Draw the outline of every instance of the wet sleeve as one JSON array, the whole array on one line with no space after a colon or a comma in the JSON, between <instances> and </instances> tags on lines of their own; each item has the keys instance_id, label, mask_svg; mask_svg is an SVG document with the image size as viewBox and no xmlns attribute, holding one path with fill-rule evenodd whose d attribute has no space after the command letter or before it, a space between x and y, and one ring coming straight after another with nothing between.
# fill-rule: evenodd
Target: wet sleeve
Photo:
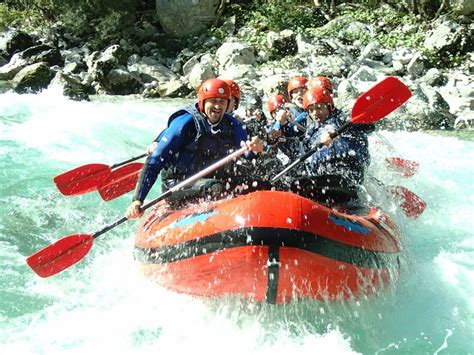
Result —
<instances>
[{"instance_id":1,"label":"wet sleeve","mask_svg":"<svg viewBox=\"0 0 474 355\"><path fill-rule=\"evenodd\" d=\"M152 154L148 158L141 172L133 200L138 200L143 202L152 187L156 181L159 174L163 168L181 148L192 141L194 124L191 114L185 114L174 119L168 128L163 133L160 140Z\"/></svg>"},{"instance_id":2,"label":"wet sleeve","mask_svg":"<svg viewBox=\"0 0 474 355\"><path fill-rule=\"evenodd\" d=\"M160 140L163 136L166 131L166 129L162 131L161 131L159 135L158 135L154 141L155 142L159 142Z\"/></svg>"},{"instance_id":3,"label":"wet sleeve","mask_svg":"<svg viewBox=\"0 0 474 355\"><path fill-rule=\"evenodd\" d=\"M243 145L250 137L249 138L245 129L244 129L242 125L238 120L234 119L231 124L232 124L233 128L234 136L234 144L236 149L238 149L242 147L242 143ZM251 151L247 151L244 156L248 159L254 159L257 155Z\"/></svg>"},{"instance_id":4,"label":"wet sleeve","mask_svg":"<svg viewBox=\"0 0 474 355\"><path fill-rule=\"evenodd\" d=\"M231 124L233 128L233 137L235 148L238 149L240 148L242 143L240 142L246 142L248 138L247 132L246 131L243 127L242 123L237 120L238 119L232 118L231 120Z\"/></svg>"},{"instance_id":5,"label":"wet sleeve","mask_svg":"<svg viewBox=\"0 0 474 355\"><path fill-rule=\"evenodd\" d=\"M295 120L296 122L301 124L305 126L306 126L307 122L307 118L308 116L307 112L303 112L297 116Z\"/></svg>"}]
</instances>

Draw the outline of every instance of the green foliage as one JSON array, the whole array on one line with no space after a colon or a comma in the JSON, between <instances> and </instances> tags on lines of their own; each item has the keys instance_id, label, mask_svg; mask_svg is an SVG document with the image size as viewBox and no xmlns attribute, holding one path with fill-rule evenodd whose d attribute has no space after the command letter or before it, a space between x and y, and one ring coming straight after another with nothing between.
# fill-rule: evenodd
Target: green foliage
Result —
<instances>
[{"instance_id":1,"label":"green foliage","mask_svg":"<svg viewBox=\"0 0 474 355\"><path fill-rule=\"evenodd\" d=\"M386 9L378 8L375 10L363 10L349 13L344 16L353 21L359 21L366 24L383 25L383 31L378 30L374 38L380 45L386 48L391 48L404 47L413 48L421 52L425 55L428 65L435 67L454 67L459 65L465 60L466 56L454 53L448 55L434 51L428 51L423 44L430 25L426 22L420 22L418 18L413 15L408 13L404 14L391 9ZM366 32L360 32L357 37L350 40L359 40L366 45L371 39ZM337 32L333 32L332 35L337 35L342 30L339 27ZM410 27L414 28L414 30L406 30Z\"/></svg>"},{"instance_id":2,"label":"green foliage","mask_svg":"<svg viewBox=\"0 0 474 355\"><path fill-rule=\"evenodd\" d=\"M59 11L59 18L64 25L65 29L76 35L87 39L96 50L113 42L118 42L126 33L127 29L133 25L136 2L132 0L88 0L84 1L68 0L54 0Z\"/></svg>"},{"instance_id":3,"label":"green foliage","mask_svg":"<svg viewBox=\"0 0 474 355\"><path fill-rule=\"evenodd\" d=\"M428 52L422 47L428 25L412 14L399 12L382 5L382 0L358 0L360 8L343 13L338 13L336 19L327 23L319 9L315 8L313 0L233 0L226 3L221 20L235 15L237 29L244 27L248 29L242 39L252 44L257 50L266 49L266 32L271 31L292 30L309 36L320 37L333 36L350 43L357 41L365 44L372 40L377 41L384 48L396 48L402 46L414 48L424 53L431 64L437 66L449 66L458 65L465 57L458 55L447 56ZM63 31L87 41L95 49L99 49L126 38L135 21L136 9L146 3L141 0L3 0L0 4L0 26L15 26L28 30L51 27L53 23L60 23ZM206 37L193 37L173 40L164 35L159 41L160 46L176 52L185 47L197 50L206 41ZM378 28L373 36L367 31L351 32L345 31L348 25L356 21ZM224 40L228 35L224 27L214 27L207 32L207 37L213 37L220 41ZM441 0L430 0L431 7L439 4ZM414 30L408 30L411 26Z\"/></svg>"},{"instance_id":4,"label":"green foliage","mask_svg":"<svg viewBox=\"0 0 474 355\"><path fill-rule=\"evenodd\" d=\"M266 31L271 30L276 32L287 29L291 29L297 31L301 29L323 23L324 19L320 16L316 15L312 7L304 6L305 1L285 0L280 0L264 1L260 0L253 3L248 18L248 25L262 31Z\"/></svg>"},{"instance_id":5,"label":"green foliage","mask_svg":"<svg viewBox=\"0 0 474 355\"><path fill-rule=\"evenodd\" d=\"M441 68L453 68L461 65L467 62L468 57L467 54L451 53L449 54L445 53L441 53L438 51L432 51L424 50L423 53L426 58L428 66L432 67Z\"/></svg>"},{"instance_id":6,"label":"green foliage","mask_svg":"<svg viewBox=\"0 0 474 355\"><path fill-rule=\"evenodd\" d=\"M374 10L367 9L363 9L353 12L342 13L338 18L321 27L306 30L310 35L322 37L327 36L332 36L337 37L347 42L353 42L357 40L364 44L366 44L373 40L377 41L382 46L386 48L394 48L402 46L421 49L426 29L424 23L419 23L415 16L410 14L402 14L394 10L378 8ZM368 31L361 31L357 33L343 31L349 24L356 21L371 26L375 26L379 27L373 37ZM403 26L413 27L419 29L413 31L401 30Z\"/></svg>"},{"instance_id":7,"label":"green foliage","mask_svg":"<svg viewBox=\"0 0 474 355\"><path fill-rule=\"evenodd\" d=\"M44 20L41 14L37 9L30 7L10 6L7 1L6 3L0 3L0 27L19 27L23 28L27 30L32 30L43 24Z\"/></svg>"},{"instance_id":8,"label":"green foliage","mask_svg":"<svg viewBox=\"0 0 474 355\"><path fill-rule=\"evenodd\" d=\"M319 26L325 23L326 20L320 11L314 8L313 1L307 0L256 0L252 1L240 1L237 3L233 2L226 5L222 17L224 19L234 15L236 19L236 28L240 28L244 27L250 30L240 33L243 40L253 45L258 50L263 49L267 49L266 38L267 31L273 31L277 32L288 29L298 32L303 32L305 28ZM210 30L207 34L215 37L220 40L224 40L228 34L223 28L217 27ZM271 56L274 60L280 58L283 54L272 53Z\"/></svg>"},{"instance_id":9,"label":"green foliage","mask_svg":"<svg viewBox=\"0 0 474 355\"><path fill-rule=\"evenodd\" d=\"M381 1L379 0L362 0L361 3L365 5L367 8L371 9L375 9L380 5Z\"/></svg>"},{"instance_id":10,"label":"green foliage","mask_svg":"<svg viewBox=\"0 0 474 355\"><path fill-rule=\"evenodd\" d=\"M12 25L19 16L18 15L18 11L14 10L9 10L7 6L5 4L1 3L0 4L0 27L6 27Z\"/></svg>"},{"instance_id":11,"label":"green foliage","mask_svg":"<svg viewBox=\"0 0 474 355\"><path fill-rule=\"evenodd\" d=\"M47 28L52 23L58 21L62 24L63 30L85 39L95 50L112 43L117 42L126 35L127 30L133 25L136 6L136 0L84 0L80 1L74 0L6 0L5 4L0 4L0 26L18 26L28 31L39 27Z\"/></svg>"}]
</instances>

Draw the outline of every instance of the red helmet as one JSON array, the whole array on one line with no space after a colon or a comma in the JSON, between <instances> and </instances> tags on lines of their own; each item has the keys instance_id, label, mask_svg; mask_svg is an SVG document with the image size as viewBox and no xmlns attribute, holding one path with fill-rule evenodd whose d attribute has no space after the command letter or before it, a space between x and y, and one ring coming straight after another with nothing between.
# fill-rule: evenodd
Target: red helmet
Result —
<instances>
[{"instance_id":1,"label":"red helmet","mask_svg":"<svg viewBox=\"0 0 474 355\"><path fill-rule=\"evenodd\" d=\"M313 89L311 88L317 87L322 88L328 90L332 94L334 90L333 85L329 78L325 76L319 76L309 80L307 84L308 90Z\"/></svg>"},{"instance_id":2,"label":"red helmet","mask_svg":"<svg viewBox=\"0 0 474 355\"><path fill-rule=\"evenodd\" d=\"M287 103L287 99L282 95L278 94L269 98L268 103L267 101L268 109L269 113L271 114L279 108L280 108Z\"/></svg>"},{"instance_id":3,"label":"red helmet","mask_svg":"<svg viewBox=\"0 0 474 355\"><path fill-rule=\"evenodd\" d=\"M320 87L313 87L306 92L303 98L303 101L304 109L307 110L308 106L315 104L324 103L330 104L333 108L334 106L334 102L330 92L327 90Z\"/></svg>"},{"instance_id":4,"label":"red helmet","mask_svg":"<svg viewBox=\"0 0 474 355\"><path fill-rule=\"evenodd\" d=\"M289 97L291 98L291 92L296 89L299 88L306 88L307 80L305 77L301 76L297 76L293 78L288 82L288 86L287 89Z\"/></svg>"},{"instance_id":5,"label":"red helmet","mask_svg":"<svg viewBox=\"0 0 474 355\"><path fill-rule=\"evenodd\" d=\"M231 80L224 80L229 86L231 91L231 95L237 98L237 100L235 109L237 109L239 105L241 97L241 93L240 89L238 85L235 81Z\"/></svg>"},{"instance_id":6,"label":"red helmet","mask_svg":"<svg viewBox=\"0 0 474 355\"><path fill-rule=\"evenodd\" d=\"M214 78L213 79L209 79L204 82L200 87L198 91L198 107L200 111L204 111L204 100L212 98L222 98L228 100L228 103L230 103L231 94L231 90L228 84L224 81L220 79Z\"/></svg>"}]
</instances>

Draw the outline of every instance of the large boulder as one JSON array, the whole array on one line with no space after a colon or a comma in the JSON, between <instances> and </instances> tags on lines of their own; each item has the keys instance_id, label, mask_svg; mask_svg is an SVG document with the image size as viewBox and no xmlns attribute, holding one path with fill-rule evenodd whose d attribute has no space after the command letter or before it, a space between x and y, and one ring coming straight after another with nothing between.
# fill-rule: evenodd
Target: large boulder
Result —
<instances>
[{"instance_id":1,"label":"large boulder","mask_svg":"<svg viewBox=\"0 0 474 355\"><path fill-rule=\"evenodd\" d=\"M156 60L152 58L148 57L144 57L140 58L136 58L133 62L129 62L128 67L128 71L139 73L142 81L146 83L150 83L154 81L165 82L177 79L176 74L171 70Z\"/></svg>"},{"instance_id":2,"label":"large boulder","mask_svg":"<svg viewBox=\"0 0 474 355\"><path fill-rule=\"evenodd\" d=\"M438 129L453 129L456 118L450 111L449 105L435 88L423 83L419 85L412 83L411 88L413 95L404 105L396 110L378 124L379 127L387 129L402 129L410 131Z\"/></svg>"},{"instance_id":3,"label":"large boulder","mask_svg":"<svg viewBox=\"0 0 474 355\"><path fill-rule=\"evenodd\" d=\"M266 40L268 47L272 49L275 54L282 55L295 55L298 51L298 44L296 38L296 33L291 30L285 30L278 33L271 31L267 33Z\"/></svg>"},{"instance_id":4,"label":"large boulder","mask_svg":"<svg viewBox=\"0 0 474 355\"><path fill-rule=\"evenodd\" d=\"M424 46L427 50L443 53L447 55L451 55L454 53L467 53L474 49L473 43L473 33L472 29L450 20L442 22L442 18L433 25L433 29L429 31L424 42Z\"/></svg>"},{"instance_id":5,"label":"large boulder","mask_svg":"<svg viewBox=\"0 0 474 355\"><path fill-rule=\"evenodd\" d=\"M32 37L25 32L14 29L8 29L1 32L0 35L0 52L4 52L6 55L6 59L10 59L14 54L24 50L34 45L34 41Z\"/></svg>"},{"instance_id":6,"label":"large boulder","mask_svg":"<svg viewBox=\"0 0 474 355\"><path fill-rule=\"evenodd\" d=\"M57 49L45 44L35 46L31 47L21 52L14 54L10 60L10 62L0 67L0 80L10 80L21 70L30 64L39 63L45 63L51 66L57 65L62 66L64 61L60 53Z\"/></svg>"},{"instance_id":7,"label":"large boulder","mask_svg":"<svg viewBox=\"0 0 474 355\"><path fill-rule=\"evenodd\" d=\"M234 42L224 42L222 46L217 49L216 53L216 57L221 70L237 65L254 65L256 62L254 51L254 47L251 45L242 43Z\"/></svg>"},{"instance_id":8,"label":"large boulder","mask_svg":"<svg viewBox=\"0 0 474 355\"><path fill-rule=\"evenodd\" d=\"M94 52L89 55L86 60L89 72L94 80L101 83L106 80L107 76L111 70L120 66L125 66L127 63L127 58L126 53L122 47L118 45L112 45L104 50L102 53L98 52Z\"/></svg>"},{"instance_id":9,"label":"large boulder","mask_svg":"<svg viewBox=\"0 0 474 355\"><path fill-rule=\"evenodd\" d=\"M225 1L219 0L156 0L157 17L164 31L172 36L181 37L202 32L214 23L219 12Z\"/></svg>"},{"instance_id":10,"label":"large boulder","mask_svg":"<svg viewBox=\"0 0 474 355\"><path fill-rule=\"evenodd\" d=\"M140 92L142 88L142 84L140 78L138 74L129 72L127 68L122 66L120 66L109 71L105 79L105 83L107 88L112 94L119 95L126 95L135 94Z\"/></svg>"},{"instance_id":11,"label":"large boulder","mask_svg":"<svg viewBox=\"0 0 474 355\"><path fill-rule=\"evenodd\" d=\"M42 62L30 65L24 68L17 73L13 79L14 88L16 92L20 93L31 92L38 92L43 89L47 88L51 81L52 77L52 72L47 63Z\"/></svg>"},{"instance_id":12,"label":"large boulder","mask_svg":"<svg viewBox=\"0 0 474 355\"><path fill-rule=\"evenodd\" d=\"M88 93L89 89L86 85L82 84L78 78L69 75L61 72L57 72L49 84L48 89L55 89L60 92L64 95L74 100L81 101L90 101Z\"/></svg>"}]
</instances>

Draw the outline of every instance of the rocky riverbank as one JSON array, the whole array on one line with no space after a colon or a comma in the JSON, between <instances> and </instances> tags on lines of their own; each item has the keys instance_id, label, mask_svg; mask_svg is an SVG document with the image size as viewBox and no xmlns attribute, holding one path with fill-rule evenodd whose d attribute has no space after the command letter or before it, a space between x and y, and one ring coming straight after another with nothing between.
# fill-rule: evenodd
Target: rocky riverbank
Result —
<instances>
[{"instance_id":1,"label":"rocky riverbank","mask_svg":"<svg viewBox=\"0 0 474 355\"><path fill-rule=\"evenodd\" d=\"M266 48L257 50L248 39L257 34L255 29L244 27L236 30L235 19L230 17L223 28L228 35L224 41L204 35L195 38L199 49L185 48L172 56L165 54L159 44L164 35L150 23L143 22L136 28L131 40L123 40L100 51L91 51L85 40L80 46L70 44L67 38L51 31L48 37L25 33L17 29L6 29L0 32L0 90L13 90L20 93L39 91L54 87L73 99L88 100L89 95L132 95L149 98L170 97L194 97L196 89L202 81L217 76L237 81L241 87L244 101L246 92L256 90L264 99L277 91L284 93L288 78L297 75L325 75L331 78L336 89L335 100L338 107L348 109L358 95L386 76L398 76L410 87L414 94L407 104L382 122L384 128L413 130L426 129L461 129L474 127L474 84L472 74L474 70L473 37L474 27L471 20L465 17L456 22L442 17L433 22L424 39L424 48L448 56L453 52L467 54L465 61L454 69L430 67L422 53L406 46L393 49L383 48L375 39L377 34L387 30L383 22L368 24L339 17L324 25L344 28L333 36L299 34L291 30L266 33ZM350 39L362 31L373 39L367 44ZM406 25L395 30L403 34L424 29L415 25Z\"/></svg>"}]
</instances>

